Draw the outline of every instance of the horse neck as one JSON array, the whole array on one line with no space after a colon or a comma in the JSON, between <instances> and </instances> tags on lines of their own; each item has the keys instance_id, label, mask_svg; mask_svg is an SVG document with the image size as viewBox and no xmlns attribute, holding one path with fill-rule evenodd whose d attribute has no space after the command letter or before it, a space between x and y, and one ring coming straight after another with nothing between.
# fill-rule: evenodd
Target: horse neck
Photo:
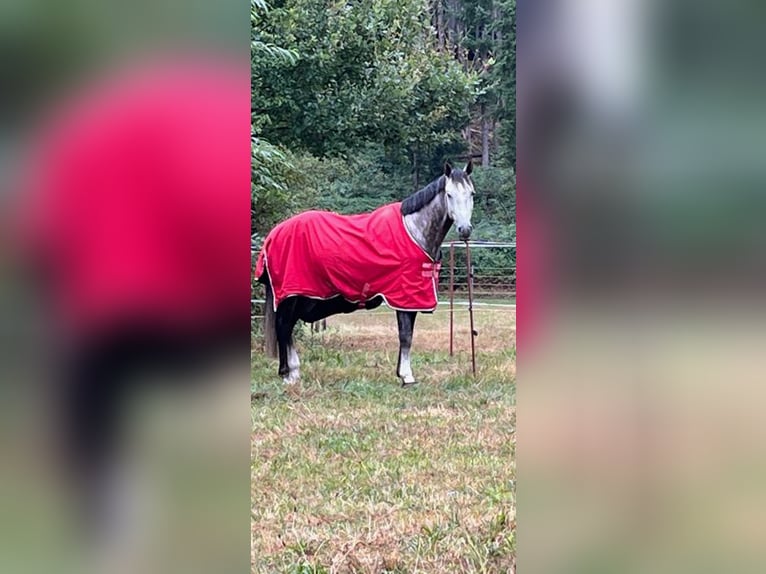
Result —
<instances>
[{"instance_id":1,"label":"horse neck","mask_svg":"<svg viewBox=\"0 0 766 574\"><path fill-rule=\"evenodd\" d=\"M440 193L435 196L433 200L419 210L404 216L404 222L410 234L424 251L428 253L434 260L438 258L439 249L452 224L452 220L448 216L444 195Z\"/></svg>"}]
</instances>

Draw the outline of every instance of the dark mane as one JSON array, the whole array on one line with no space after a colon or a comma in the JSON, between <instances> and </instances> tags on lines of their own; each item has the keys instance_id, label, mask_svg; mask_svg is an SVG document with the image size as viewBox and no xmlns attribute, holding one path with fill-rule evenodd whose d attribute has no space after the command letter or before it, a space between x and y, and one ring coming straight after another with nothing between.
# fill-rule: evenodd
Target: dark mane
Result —
<instances>
[{"instance_id":1,"label":"dark mane","mask_svg":"<svg viewBox=\"0 0 766 574\"><path fill-rule=\"evenodd\" d=\"M420 190L411 195L402 201L401 208L402 215L407 215L418 211L430 203L439 192L444 190L445 184L445 176L444 174ZM454 181L459 183L465 180L468 176L463 170L455 168L451 172L450 176Z\"/></svg>"},{"instance_id":2,"label":"dark mane","mask_svg":"<svg viewBox=\"0 0 766 574\"><path fill-rule=\"evenodd\" d=\"M430 203L439 192L444 189L445 181L445 176L441 176L425 187L411 195L402 201L401 208L402 215L407 215L418 211Z\"/></svg>"}]
</instances>

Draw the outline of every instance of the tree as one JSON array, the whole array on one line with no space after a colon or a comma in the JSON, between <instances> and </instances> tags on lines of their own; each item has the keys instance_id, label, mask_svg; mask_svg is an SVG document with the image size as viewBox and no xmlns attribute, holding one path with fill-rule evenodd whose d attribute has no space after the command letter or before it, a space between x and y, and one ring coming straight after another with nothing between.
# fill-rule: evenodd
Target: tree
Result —
<instances>
[{"instance_id":1,"label":"tree","mask_svg":"<svg viewBox=\"0 0 766 574\"><path fill-rule=\"evenodd\" d=\"M496 58L496 64L492 70L498 98L494 113L495 118L500 122L499 139L501 143L500 155L503 160L515 169L516 165L516 0L497 0L500 11L501 17L496 20L492 27L498 43L498 52Z\"/></svg>"},{"instance_id":2,"label":"tree","mask_svg":"<svg viewBox=\"0 0 766 574\"><path fill-rule=\"evenodd\" d=\"M466 134L472 156L475 150L480 150L481 164L485 167L490 165L490 150L497 146L498 140L505 143L500 156L515 165L515 151L507 148L508 139L512 149L515 132L515 0L475 0L470 2L458 0L435 0L434 10L436 14L446 13L447 17L436 18L440 25L447 25L447 30L437 32L439 36L447 37L446 48L464 68L477 77L477 96L472 106L473 118Z\"/></svg>"},{"instance_id":3,"label":"tree","mask_svg":"<svg viewBox=\"0 0 766 574\"><path fill-rule=\"evenodd\" d=\"M342 156L369 143L380 143L393 154L406 150L407 159L417 163L419 154L431 152L441 145L460 141L459 132L469 121L469 107L474 97L474 78L448 55L438 50L438 40L429 24L430 18L425 4L418 0L361 0L357 2L329 3L323 0L279 0L268 12L260 14L257 22L262 43L281 45L302 55L296 61L275 63L261 59L253 64L254 112L262 123L263 136L272 141L319 156Z\"/></svg>"},{"instance_id":4,"label":"tree","mask_svg":"<svg viewBox=\"0 0 766 574\"><path fill-rule=\"evenodd\" d=\"M267 230L290 211L291 197L288 192L287 179L296 172L284 151L273 145L259 135L263 127L271 121L267 115L251 114L251 234L258 230ZM297 53L263 40L260 33L259 23L269 9L265 0L251 0L251 67L294 63L297 59ZM253 86L251 84L251 101L254 100Z\"/></svg>"},{"instance_id":5,"label":"tree","mask_svg":"<svg viewBox=\"0 0 766 574\"><path fill-rule=\"evenodd\" d=\"M272 224L299 210L317 206L347 212L368 210L387 201L400 199L440 174L445 159L457 160L481 148L485 168L490 186L481 190L490 205L507 206L512 198L499 196L515 188L512 166L515 162L515 0L307 0L275 0L267 7L264 0L251 0L253 164L253 228L265 233ZM512 210L492 208L484 212L496 224L513 224Z\"/></svg>"}]
</instances>

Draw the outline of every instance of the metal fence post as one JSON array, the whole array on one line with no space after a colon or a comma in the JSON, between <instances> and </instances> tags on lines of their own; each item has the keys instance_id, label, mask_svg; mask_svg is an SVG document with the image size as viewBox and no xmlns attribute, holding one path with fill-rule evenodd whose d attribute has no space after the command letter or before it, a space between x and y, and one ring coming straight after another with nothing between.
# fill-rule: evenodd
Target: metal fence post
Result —
<instances>
[{"instance_id":1,"label":"metal fence post","mask_svg":"<svg viewBox=\"0 0 766 574\"><path fill-rule=\"evenodd\" d=\"M467 274L468 292L468 296L469 300L468 305L470 321L471 337L471 349L472 371L475 378L476 372L475 349L475 340L476 332L474 326L473 303L473 280L474 272L471 260L470 244L466 241Z\"/></svg>"},{"instance_id":2,"label":"metal fence post","mask_svg":"<svg viewBox=\"0 0 766 574\"><path fill-rule=\"evenodd\" d=\"M450 356L453 356L453 344L454 300L454 242L450 242L450 279L449 284L450 306L450 338L449 347Z\"/></svg>"}]
</instances>

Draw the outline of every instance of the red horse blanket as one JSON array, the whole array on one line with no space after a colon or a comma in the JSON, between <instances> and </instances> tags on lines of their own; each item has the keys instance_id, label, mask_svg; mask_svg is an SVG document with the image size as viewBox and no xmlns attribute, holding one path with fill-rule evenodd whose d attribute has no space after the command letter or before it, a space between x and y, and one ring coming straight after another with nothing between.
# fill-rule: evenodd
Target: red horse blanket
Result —
<instances>
[{"instance_id":1,"label":"red horse blanket","mask_svg":"<svg viewBox=\"0 0 766 574\"><path fill-rule=\"evenodd\" d=\"M298 295L327 300L340 294L346 300L363 306L365 301L380 295L388 306L396 310L419 311L433 311L437 304L438 275L440 263L436 262L414 241L405 227L399 203L393 203L381 207L371 213L347 216L325 211L311 211L300 214L277 225L267 236L257 261L255 274L258 279L268 272L274 295L274 309L287 297Z\"/></svg>"}]
</instances>

